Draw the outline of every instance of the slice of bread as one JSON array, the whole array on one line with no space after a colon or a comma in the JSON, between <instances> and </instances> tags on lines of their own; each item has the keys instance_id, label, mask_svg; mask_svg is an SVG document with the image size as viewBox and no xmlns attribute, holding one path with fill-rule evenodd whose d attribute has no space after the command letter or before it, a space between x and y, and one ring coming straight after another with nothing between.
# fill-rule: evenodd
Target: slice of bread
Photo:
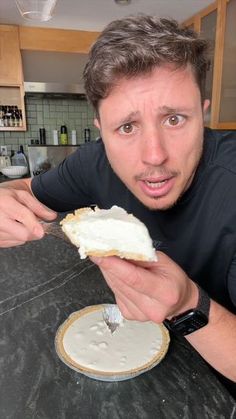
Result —
<instances>
[{"instance_id":1,"label":"slice of bread","mask_svg":"<svg viewBox=\"0 0 236 419\"><path fill-rule=\"evenodd\" d=\"M110 256L114 255L128 259L146 261L157 261L157 255L146 227L143 223L131 214L129 214L123 209L117 206L114 206L108 210L96 208L93 210L90 208L82 208L75 211L74 214L68 214L61 222L62 230L75 246L79 247L79 254L82 259L88 256Z\"/></svg>"}]
</instances>

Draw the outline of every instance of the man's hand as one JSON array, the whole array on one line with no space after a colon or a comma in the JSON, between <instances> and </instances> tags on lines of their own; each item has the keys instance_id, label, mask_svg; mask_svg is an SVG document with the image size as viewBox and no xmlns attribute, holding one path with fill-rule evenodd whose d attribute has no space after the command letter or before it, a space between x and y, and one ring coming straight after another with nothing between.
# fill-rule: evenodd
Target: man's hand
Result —
<instances>
[{"instance_id":1,"label":"man's hand","mask_svg":"<svg viewBox=\"0 0 236 419\"><path fill-rule=\"evenodd\" d=\"M198 298L198 290L196 285L184 272L178 265L162 252L158 252L158 261L146 263L132 262L114 257L95 258L91 256L91 260L98 265L102 272L106 281L115 294L117 303L124 317L128 319L132 319L142 321L150 320L159 323L163 322L165 318L170 318L197 306ZM235 368L236 350L236 316L228 311L211 299L210 313L208 325L191 334L187 335L186 338L205 360L221 373L231 380L236 382L236 372ZM221 342L220 349L218 343Z\"/></svg>"},{"instance_id":2,"label":"man's hand","mask_svg":"<svg viewBox=\"0 0 236 419\"><path fill-rule=\"evenodd\" d=\"M25 179L23 180L8 182L0 188L0 247L9 247L23 244L27 241L39 239L43 237L44 231L38 220L41 219L50 221L56 218L56 213L47 208L42 204L32 195L30 187L30 179Z\"/></svg>"},{"instance_id":3,"label":"man's hand","mask_svg":"<svg viewBox=\"0 0 236 419\"><path fill-rule=\"evenodd\" d=\"M98 265L102 272L107 283L114 292L118 306L125 318L142 321L151 320L158 323L162 322L166 318L171 317L187 310L197 305L198 295L198 291L196 285L191 281L180 267L166 255L162 252L158 252L158 262L132 262L115 257L95 258L90 259Z\"/></svg>"}]
</instances>

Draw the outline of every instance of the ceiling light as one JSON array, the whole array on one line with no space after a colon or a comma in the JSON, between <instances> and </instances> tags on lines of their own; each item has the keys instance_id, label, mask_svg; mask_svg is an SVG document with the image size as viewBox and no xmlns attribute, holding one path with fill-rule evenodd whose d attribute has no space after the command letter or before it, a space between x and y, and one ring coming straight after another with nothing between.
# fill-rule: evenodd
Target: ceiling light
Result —
<instances>
[{"instance_id":1,"label":"ceiling light","mask_svg":"<svg viewBox=\"0 0 236 419\"><path fill-rule=\"evenodd\" d=\"M131 3L131 0L114 0L116 4L121 5L127 5Z\"/></svg>"},{"instance_id":2,"label":"ceiling light","mask_svg":"<svg viewBox=\"0 0 236 419\"><path fill-rule=\"evenodd\" d=\"M52 13L56 4L57 0L15 0L17 6L23 18L30 20L43 21L47 21L51 19L52 15Z\"/></svg>"}]
</instances>

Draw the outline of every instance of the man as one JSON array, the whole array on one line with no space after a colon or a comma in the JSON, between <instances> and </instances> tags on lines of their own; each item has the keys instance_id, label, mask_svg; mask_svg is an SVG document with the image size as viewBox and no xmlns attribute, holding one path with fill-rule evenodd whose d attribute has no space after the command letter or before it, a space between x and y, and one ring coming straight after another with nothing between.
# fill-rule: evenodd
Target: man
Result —
<instances>
[{"instance_id":1,"label":"man","mask_svg":"<svg viewBox=\"0 0 236 419\"><path fill-rule=\"evenodd\" d=\"M124 316L130 319L164 321L171 330L183 335L213 368L232 381L236 381L236 162L236 139L229 135L223 136L203 128L204 115L210 103L205 97L204 86L207 64L207 44L190 30L181 28L174 21L143 16L112 22L102 33L92 48L84 74L85 86L88 97L96 111L95 124L101 132L102 141L81 146L77 152L70 156L57 168L31 180L26 179L4 183L0 192L0 243L2 247L22 244L27 241L41 238L44 233L38 219L53 220L57 215L47 208L60 212L94 204L107 209L116 203L141 219L147 226L158 250L158 263L134 263L114 257L92 259L100 267L108 284L114 292L117 302Z\"/></svg>"}]
</instances>

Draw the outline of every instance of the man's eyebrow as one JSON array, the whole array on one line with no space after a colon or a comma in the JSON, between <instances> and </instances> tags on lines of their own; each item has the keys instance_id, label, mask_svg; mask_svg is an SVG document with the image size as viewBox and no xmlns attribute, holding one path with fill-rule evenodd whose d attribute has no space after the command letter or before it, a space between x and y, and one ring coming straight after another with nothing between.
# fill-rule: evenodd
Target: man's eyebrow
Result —
<instances>
[{"instance_id":1,"label":"man's eyebrow","mask_svg":"<svg viewBox=\"0 0 236 419\"><path fill-rule=\"evenodd\" d=\"M158 108L159 110L160 111L165 114L175 114L179 113L192 111L194 109L191 107L175 107L177 108L166 106L162 106Z\"/></svg>"},{"instance_id":2,"label":"man's eyebrow","mask_svg":"<svg viewBox=\"0 0 236 419\"><path fill-rule=\"evenodd\" d=\"M130 112L130 113L119 118L120 119L113 122L116 124L117 124L121 125L134 120L139 116L140 112L138 111L132 111L134 112Z\"/></svg>"},{"instance_id":3,"label":"man's eyebrow","mask_svg":"<svg viewBox=\"0 0 236 419\"><path fill-rule=\"evenodd\" d=\"M125 116L120 119L123 120L125 123L125 121L129 121L134 119L141 113L138 111L135 111L131 112Z\"/></svg>"}]
</instances>

